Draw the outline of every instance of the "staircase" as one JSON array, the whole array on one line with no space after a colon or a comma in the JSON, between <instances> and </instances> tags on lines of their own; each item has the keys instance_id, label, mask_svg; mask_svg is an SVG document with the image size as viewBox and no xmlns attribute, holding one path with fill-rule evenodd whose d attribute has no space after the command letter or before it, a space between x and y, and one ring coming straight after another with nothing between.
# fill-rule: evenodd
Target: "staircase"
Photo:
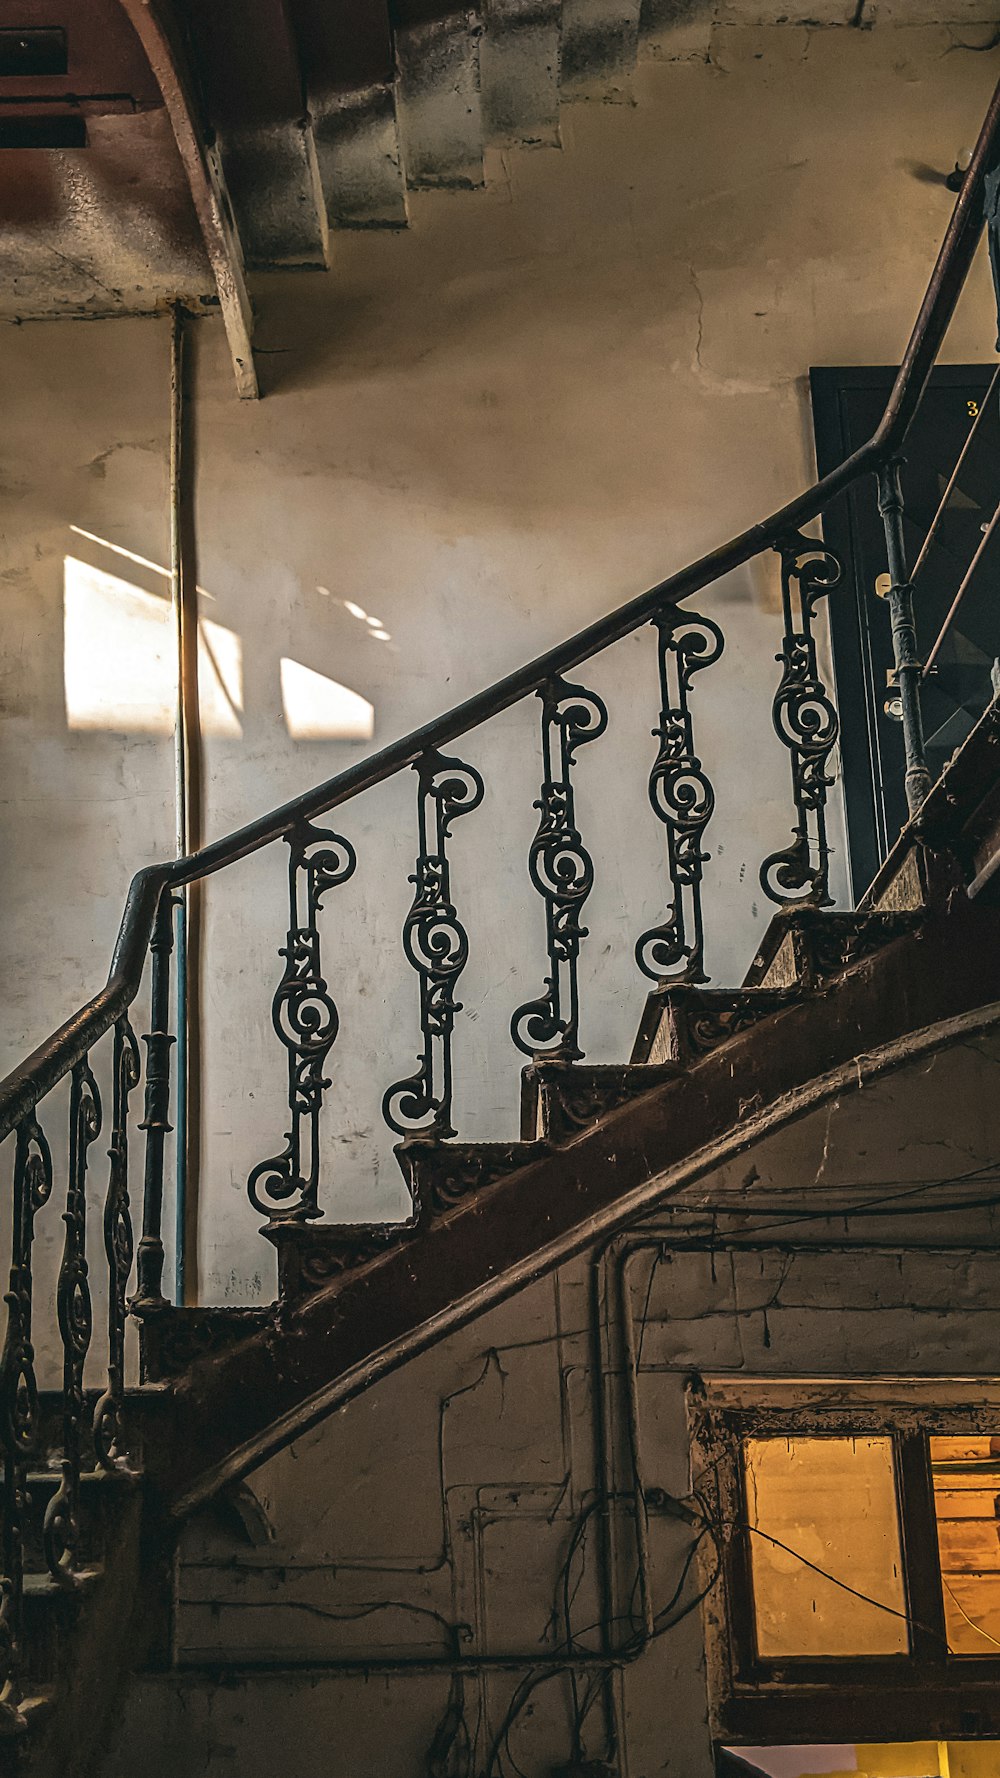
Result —
<instances>
[{"instance_id":1,"label":"staircase","mask_svg":"<svg viewBox=\"0 0 1000 1778\"><path fill-rule=\"evenodd\" d=\"M897 469L899 451L980 237L984 181L1000 147L1000 90L987 118L885 419L871 442L841 469L742 536L422 730L195 856L144 871L133 881L108 985L0 1086L0 1136L15 1135L7 1328L0 1370L4 1472L0 1649L0 1770L88 1776L126 1669L163 1662L169 1638L171 1536L185 1517L375 1379L587 1246L622 1229L781 1125L947 1044L1000 996L999 704L991 706L936 787L926 785ZM287 1062L289 1127L283 1150L252 1168L247 1193L278 1258L278 1300L267 1309L175 1307L162 1294L163 1149L171 1120L171 953L176 892L279 839L288 845L289 918L271 1016ZM386 1087L383 1104L411 1201L409 1219L386 1227L324 1222L319 1134L338 1019L321 966L321 905L355 869L351 845L318 821L355 794L407 767L416 768L418 845L402 948L415 973L422 1043L413 1074ZM448 847L453 824L480 804L484 784L474 768L445 748L526 695L539 697L542 778L527 870L540 898L549 963L541 993L512 1012L511 1042L526 1056L519 1141L463 1143L451 1123L456 990L470 949L453 894ZM765 548L781 557L784 625L772 725L790 760L793 840L761 862L759 884L778 909L741 987L714 989L705 983L702 881L714 796L695 748L696 680L724 651L720 628L679 603ZM649 624L657 650L662 702L648 792L665 837L668 885L662 921L636 938L635 960L653 984L629 1062L587 1066L580 1049L578 965L593 867L573 809L576 753L602 736L608 714L598 695L564 676L623 635ZM816 609L837 587L841 564L804 530L839 492L870 472L877 475L893 582L890 597L904 719L911 820L858 910L834 910L829 897L826 807L839 720L818 668ZM87 1179L105 1114L88 1056L106 1036L113 1047L104 1243L108 1282L107 1387L88 1388L93 1332L87 1249ZM66 1189L57 1302L63 1385L41 1392L36 1377L33 1241L58 1184ZM128 1137L141 1088L144 1175L134 1283ZM150 1022L143 1063L129 1017L149 956ZM49 1093L68 1083L69 1142L53 1154ZM126 1387L126 1313L141 1329L141 1381Z\"/></svg>"},{"instance_id":2,"label":"staircase","mask_svg":"<svg viewBox=\"0 0 1000 1778\"><path fill-rule=\"evenodd\" d=\"M260 1L233 9L227 2L211 9L189 4L183 9L247 264L251 269L325 265L335 251L329 235L340 228L405 228L411 192L429 189L473 189L485 185L490 151L559 147L562 105L572 101L628 102L643 29L652 46L670 35L636 0L488 0L481 6L386 5L384 0L366 0L354 7L300 0L284 9ZM707 53L713 8L680 32L683 53ZM836 22L846 22L849 7L833 8Z\"/></svg>"}]
</instances>

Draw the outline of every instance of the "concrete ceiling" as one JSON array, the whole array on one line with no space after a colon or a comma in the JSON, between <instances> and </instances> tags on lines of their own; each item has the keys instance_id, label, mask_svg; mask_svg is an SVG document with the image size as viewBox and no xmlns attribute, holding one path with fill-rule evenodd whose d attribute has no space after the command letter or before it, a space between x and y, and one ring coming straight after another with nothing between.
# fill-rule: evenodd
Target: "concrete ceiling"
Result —
<instances>
[{"instance_id":1,"label":"concrete ceiling","mask_svg":"<svg viewBox=\"0 0 1000 1778\"><path fill-rule=\"evenodd\" d=\"M335 229L407 226L409 191L422 187L475 187L484 183L484 152L495 145L558 146L561 105L580 99L626 99L638 55L681 58L708 55L712 31L734 24L806 23L850 29L890 23L955 22L977 28L987 42L1000 13L999 0L800 0L793 6L761 0L480 0L478 8L457 9L446 0L0 0L0 223L7 274L0 289L0 314L15 317L145 312L173 299L221 303L242 393L254 394L245 270L292 266L326 268Z\"/></svg>"}]
</instances>

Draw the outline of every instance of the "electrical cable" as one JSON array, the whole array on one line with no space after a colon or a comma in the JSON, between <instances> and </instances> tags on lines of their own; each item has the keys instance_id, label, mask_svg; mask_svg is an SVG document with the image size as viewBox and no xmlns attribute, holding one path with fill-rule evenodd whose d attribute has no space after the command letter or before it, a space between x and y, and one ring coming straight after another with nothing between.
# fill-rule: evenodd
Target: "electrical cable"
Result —
<instances>
[{"instance_id":1,"label":"electrical cable","mask_svg":"<svg viewBox=\"0 0 1000 1778\"><path fill-rule=\"evenodd\" d=\"M945 1589L949 1594L955 1607L973 1630L996 1647L1000 1648L1000 1642L988 1632L973 1621L961 1604L942 1571L941 1578ZM948 1653L955 1653L949 1645Z\"/></svg>"}]
</instances>

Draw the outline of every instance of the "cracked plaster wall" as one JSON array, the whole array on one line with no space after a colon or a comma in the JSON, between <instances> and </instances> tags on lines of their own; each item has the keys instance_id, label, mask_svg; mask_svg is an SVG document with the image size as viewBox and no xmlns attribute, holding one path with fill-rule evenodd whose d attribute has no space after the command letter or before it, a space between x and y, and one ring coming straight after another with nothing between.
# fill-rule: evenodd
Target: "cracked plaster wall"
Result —
<instances>
[{"instance_id":1,"label":"cracked plaster wall","mask_svg":"<svg viewBox=\"0 0 1000 1778\"><path fill-rule=\"evenodd\" d=\"M291 739L281 701L280 659L292 658L372 702L376 746L426 720L778 505L814 475L806 378L810 364L897 362L945 225L951 199L934 177L974 134L996 75L997 56L960 47L983 39L963 11L956 27L882 22L874 31L713 25L708 53L641 66L633 104L568 108L562 153L505 152L485 191L414 193L408 232L341 234L330 277L266 277L257 286L263 402L236 403L221 327L205 319L192 330L199 578L205 615L237 635L242 652L240 737L206 739L206 831L211 838L359 758L367 742ZM169 737L67 731L63 694L63 564L66 554L163 597L167 327L158 321L28 323L0 332L6 410L0 461L4 490L4 1063L13 1064L102 981L130 872L173 846ZM284 1064L266 1015L286 922L283 861L275 851L213 880L207 895L205 1140L199 1258L202 1301L268 1301L274 1264L244 1197L249 1167L282 1147ZM411 1071L417 1043L415 985L398 952L414 849L413 783L407 774L337 817L360 854L356 879L326 899L324 967L343 1016L326 1137L324 1207L333 1217L399 1215L404 1197L378 1113L384 1086ZM526 705L464 746L487 779L488 804L455 829L454 892L473 940L457 1037L456 1117L464 1136L509 1136L516 1130L518 1062L506 1035L511 1009L543 986L542 916L524 870L538 781L537 712ZM696 688L699 746L719 789L707 895L712 977L740 980L769 911L755 884L760 858L789 837L788 761L770 733L778 629L772 564L739 572L700 603L727 631L727 656ZM627 1056L643 1000L631 945L663 911L662 835L645 802L657 701L652 639L638 635L581 675L609 699L611 732L578 762L578 820L598 864L582 972L584 1046L593 1061ZM947 346L952 360L987 359L995 336L985 266L978 266ZM383 621L387 642L346 608L345 599ZM843 893L843 842L834 819L835 883Z\"/></svg>"},{"instance_id":2,"label":"cracked plaster wall","mask_svg":"<svg viewBox=\"0 0 1000 1778\"><path fill-rule=\"evenodd\" d=\"M600 1252L570 1263L378 1384L253 1473L248 1483L271 1523L274 1541L250 1545L214 1510L186 1530L177 1581L177 1654L186 1671L136 1681L102 1778L126 1778L141 1744L148 1778L180 1772L267 1778L280 1767L307 1778L408 1778L420 1771L448 1701L448 1675L337 1674L336 1663L442 1659L454 1648L521 1659L519 1672L466 1681L463 1706L480 1778L515 1682L564 1647L561 1573L572 1546L571 1623L580 1647L595 1649L602 1610L601 1541L593 1509L600 1471L598 1421L605 1425L611 1493L625 1497L633 1486L624 1383L627 1355L617 1303L622 1288L637 1362L638 1454L645 1486L685 1497L693 1482L685 1393L695 1378L818 1379L904 1376L968 1380L946 1398L987 1400L996 1365L998 1105L996 1039L954 1048L770 1137ZM622 1778L712 1778L704 1626L697 1610L624 1669L613 1691ZM569 1755L570 1686L560 1677L541 1685L514 1727L502 1771L544 1778ZM691 1528L651 1514L649 1582L657 1611L671 1598L692 1543ZM625 1616L634 1602L635 1546L625 1499L612 1511L611 1610ZM603 1757L605 1724L599 1702L587 1721L587 1754ZM607 1418L596 1414L596 1355L606 1381ZM679 1603L686 1604L711 1573L694 1567ZM709 1238L716 1251L681 1252L683 1242ZM731 1254L722 1245L737 1234L756 1249Z\"/></svg>"}]
</instances>

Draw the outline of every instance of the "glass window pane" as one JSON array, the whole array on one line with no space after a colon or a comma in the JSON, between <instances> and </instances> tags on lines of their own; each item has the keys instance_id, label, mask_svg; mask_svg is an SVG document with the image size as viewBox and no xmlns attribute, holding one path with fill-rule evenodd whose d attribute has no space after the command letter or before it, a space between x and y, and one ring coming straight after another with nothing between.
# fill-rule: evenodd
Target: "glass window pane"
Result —
<instances>
[{"instance_id":1,"label":"glass window pane","mask_svg":"<svg viewBox=\"0 0 1000 1778\"><path fill-rule=\"evenodd\" d=\"M907 1626L902 1615L906 1611L892 1444L888 1437L748 1439L744 1444L744 1468L758 1653L763 1657L907 1654L909 1645Z\"/></svg>"},{"instance_id":2,"label":"glass window pane","mask_svg":"<svg viewBox=\"0 0 1000 1778\"><path fill-rule=\"evenodd\" d=\"M991 1657L1000 1653L1000 1438L982 1435L934 1436L929 1439L947 1636L950 1652Z\"/></svg>"}]
</instances>

